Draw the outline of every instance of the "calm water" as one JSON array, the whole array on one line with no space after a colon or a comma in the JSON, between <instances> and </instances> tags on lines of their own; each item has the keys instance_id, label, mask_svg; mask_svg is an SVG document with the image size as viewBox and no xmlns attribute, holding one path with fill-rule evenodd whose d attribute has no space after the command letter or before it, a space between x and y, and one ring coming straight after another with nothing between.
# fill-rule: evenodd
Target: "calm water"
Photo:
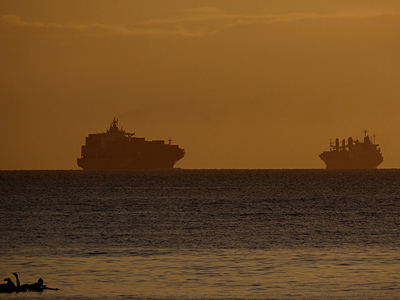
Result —
<instances>
[{"instance_id":1,"label":"calm water","mask_svg":"<svg viewBox=\"0 0 400 300\"><path fill-rule=\"evenodd\" d=\"M13 272L18 272L23 283L34 283L41 276L47 285L62 290L39 293L0 294L0 299L30 298L63 299L107 298L112 299L382 299L395 299L400 297L400 170L346 171L312 170L175 170L171 171L137 172L31 171L0 171L1 226L2 234L0 241L0 278L11 277Z\"/></svg>"}]
</instances>

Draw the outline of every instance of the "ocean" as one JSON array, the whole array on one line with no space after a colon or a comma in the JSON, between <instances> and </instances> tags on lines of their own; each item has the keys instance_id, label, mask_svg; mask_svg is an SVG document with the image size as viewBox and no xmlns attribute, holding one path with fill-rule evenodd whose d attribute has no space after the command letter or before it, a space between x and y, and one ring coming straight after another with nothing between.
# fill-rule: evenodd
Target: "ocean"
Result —
<instances>
[{"instance_id":1,"label":"ocean","mask_svg":"<svg viewBox=\"0 0 400 300\"><path fill-rule=\"evenodd\" d=\"M23 299L28 298L53 299L322 299L398 299L400 295L400 170L390 169L342 171L338 170L177 170L166 171L93 172L76 170L56 171L0 171L0 224L2 235L0 242L0 276L9 277L15 282L12 272L17 272L22 283L35 283L40 276L46 285L61 290L52 291L0 294L0 299Z\"/></svg>"}]
</instances>

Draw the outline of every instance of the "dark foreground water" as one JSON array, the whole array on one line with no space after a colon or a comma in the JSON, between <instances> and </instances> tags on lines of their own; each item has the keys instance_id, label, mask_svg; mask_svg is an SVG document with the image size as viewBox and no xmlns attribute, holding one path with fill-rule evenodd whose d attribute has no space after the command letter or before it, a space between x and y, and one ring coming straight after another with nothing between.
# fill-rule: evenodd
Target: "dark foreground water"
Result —
<instances>
[{"instance_id":1,"label":"dark foreground water","mask_svg":"<svg viewBox=\"0 0 400 300\"><path fill-rule=\"evenodd\" d=\"M30 171L0 171L0 224L2 235L0 242L0 278L11 277L13 272L19 273L22 283L33 283L41 276L47 285L62 290L39 293L0 294L0 299L30 298L61 299L111 298L121 299L397 299L400 295L400 170L346 171L312 170L174 170L170 171L138 172Z\"/></svg>"}]
</instances>

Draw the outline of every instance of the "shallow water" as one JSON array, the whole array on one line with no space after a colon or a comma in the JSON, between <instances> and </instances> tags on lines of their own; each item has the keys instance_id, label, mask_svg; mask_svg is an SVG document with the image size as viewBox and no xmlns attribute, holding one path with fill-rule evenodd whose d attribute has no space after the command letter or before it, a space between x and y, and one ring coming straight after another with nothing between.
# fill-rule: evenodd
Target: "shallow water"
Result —
<instances>
[{"instance_id":1,"label":"shallow water","mask_svg":"<svg viewBox=\"0 0 400 300\"><path fill-rule=\"evenodd\" d=\"M396 299L400 291L400 203L399 196L400 170L348 171L310 170L175 170L154 172L17 171L0 171L0 192L2 211L0 222L4 233L0 245L0 276L12 278L12 272L18 272L23 283L33 283L41 276L47 285L62 290L39 293L0 294L0 298L42 297L49 298L194 299Z\"/></svg>"},{"instance_id":2,"label":"shallow water","mask_svg":"<svg viewBox=\"0 0 400 300\"><path fill-rule=\"evenodd\" d=\"M101 298L105 297L116 298L126 297L141 298L167 298L172 296L178 298L249 298L308 299L312 298L327 299L367 299L377 298L388 299L397 297L400 286L399 282L400 256L396 251L370 251L363 252L343 250L329 251L290 251L238 250L200 251L182 251L177 253L166 251L135 253L130 256L112 257L97 255L90 257L8 257L6 265L13 270L18 269L24 278L33 277L35 271L46 275L48 285L62 287L61 291L45 291L42 296L60 296L72 298L86 297Z\"/></svg>"}]
</instances>

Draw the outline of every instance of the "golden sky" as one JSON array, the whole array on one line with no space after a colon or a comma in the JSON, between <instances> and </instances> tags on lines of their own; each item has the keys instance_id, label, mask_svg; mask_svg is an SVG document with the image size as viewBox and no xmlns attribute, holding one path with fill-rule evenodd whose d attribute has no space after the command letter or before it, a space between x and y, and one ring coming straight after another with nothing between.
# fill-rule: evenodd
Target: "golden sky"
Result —
<instances>
[{"instance_id":1,"label":"golden sky","mask_svg":"<svg viewBox=\"0 0 400 300\"><path fill-rule=\"evenodd\" d=\"M384 160L380 168L400 168L400 0L368 0L301 0L274 1L270 0L115 0L111 1L91 0L54 1L50 0L1 0L0 5L0 155L0 169L78 169L76 158L80 156L80 148L88 134L106 131L113 117L117 117L125 130L150 140L170 138L186 150L186 156L175 166L185 168L325 168L317 154L329 149L329 140L334 138L363 137L362 130L368 129L382 148Z\"/></svg>"}]
</instances>

